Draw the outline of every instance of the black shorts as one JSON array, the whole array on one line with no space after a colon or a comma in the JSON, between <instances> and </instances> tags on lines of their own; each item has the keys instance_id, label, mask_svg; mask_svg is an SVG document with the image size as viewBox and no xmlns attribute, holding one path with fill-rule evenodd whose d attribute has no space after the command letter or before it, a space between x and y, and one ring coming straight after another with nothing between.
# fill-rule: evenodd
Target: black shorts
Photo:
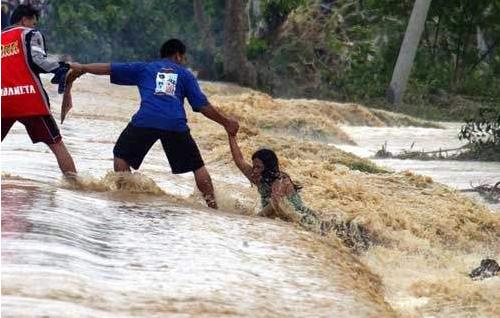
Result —
<instances>
[{"instance_id":1,"label":"black shorts","mask_svg":"<svg viewBox=\"0 0 500 318\"><path fill-rule=\"evenodd\" d=\"M6 136L13 125L17 121L21 122L25 127L33 143L43 142L49 145L57 143L62 139L59 129L52 115L46 115L42 116L37 116L14 118L1 118L1 126L2 133L1 137L2 141Z\"/></svg>"},{"instance_id":2,"label":"black shorts","mask_svg":"<svg viewBox=\"0 0 500 318\"><path fill-rule=\"evenodd\" d=\"M113 151L115 157L125 160L131 167L138 170L145 156L156 141L160 139L171 168L172 173L178 174L195 171L204 166L204 163L198 148L189 131L183 132L166 131L160 129L136 127L129 123L118 138Z\"/></svg>"}]
</instances>

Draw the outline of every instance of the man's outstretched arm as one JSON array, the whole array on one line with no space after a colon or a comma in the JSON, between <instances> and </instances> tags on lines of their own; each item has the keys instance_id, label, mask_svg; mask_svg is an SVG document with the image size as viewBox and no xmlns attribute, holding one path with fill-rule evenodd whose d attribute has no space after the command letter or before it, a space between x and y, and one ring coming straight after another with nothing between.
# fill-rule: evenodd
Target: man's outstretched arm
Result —
<instances>
[{"instance_id":1,"label":"man's outstretched arm","mask_svg":"<svg viewBox=\"0 0 500 318\"><path fill-rule=\"evenodd\" d=\"M97 75L110 75L111 71L111 64L109 63L94 63L88 64L71 63L70 68L80 74L89 73Z\"/></svg>"},{"instance_id":2,"label":"man's outstretched arm","mask_svg":"<svg viewBox=\"0 0 500 318\"><path fill-rule=\"evenodd\" d=\"M200 109L199 111L206 117L218 123L224 127L228 133L230 135L235 136L239 128L239 125L237 121L231 119L226 117L219 112L215 107L210 104L208 104Z\"/></svg>"}]
</instances>

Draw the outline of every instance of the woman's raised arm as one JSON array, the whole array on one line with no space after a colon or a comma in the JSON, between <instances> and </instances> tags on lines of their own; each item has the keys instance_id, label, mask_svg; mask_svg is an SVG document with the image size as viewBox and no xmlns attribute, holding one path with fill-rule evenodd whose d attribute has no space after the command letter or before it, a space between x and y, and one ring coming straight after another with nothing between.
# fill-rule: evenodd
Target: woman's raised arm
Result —
<instances>
[{"instance_id":1,"label":"woman's raised arm","mask_svg":"<svg viewBox=\"0 0 500 318\"><path fill-rule=\"evenodd\" d=\"M230 147L232 156L235 163L239 169L250 181L250 182L255 183L252 179L252 166L247 163L244 159L240 149L237 143L236 136L233 136L228 134L229 142Z\"/></svg>"}]
</instances>

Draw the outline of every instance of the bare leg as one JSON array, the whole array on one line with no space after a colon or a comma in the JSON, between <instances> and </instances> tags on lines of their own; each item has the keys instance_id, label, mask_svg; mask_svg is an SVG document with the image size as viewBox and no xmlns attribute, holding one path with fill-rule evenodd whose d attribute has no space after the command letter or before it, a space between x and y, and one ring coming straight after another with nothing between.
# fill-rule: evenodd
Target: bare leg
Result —
<instances>
[{"instance_id":1,"label":"bare leg","mask_svg":"<svg viewBox=\"0 0 500 318\"><path fill-rule=\"evenodd\" d=\"M63 174L67 177L73 177L77 174L76 169L74 162L63 141L61 140L54 144L48 144L49 147L56 157L59 167Z\"/></svg>"},{"instance_id":2,"label":"bare leg","mask_svg":"<svg viewBox=\"0 0 500 318\"><path fill-rule=\"evenodd\" d=\"M124 160L120 158L116 157L114 157L114 170L115 172L119 172L130 173L131 171L129 164ZM116 185L118 189L120 189L124 188L125 179L123 175L120 175L116 181Z\"/></svg>"},{"instance_id":3,"label":"bare leg","mask_svg":"<svg viewBox=\"0 0 500 318\"><path fill-rule=\"evenodd\" d=\"M129 164L124 160L120 158L116 157L114 157L114 171L117 172L131 172L131 170Z\"/></svg>"},{"instance_id":4,"label":"bare leg","mask_svg":"<svg viewBox=\"0 0 500 318\"><path fill-rule=\"evenodd\" d=\"M198 188L202 193L205 200L208 206L214 209L218 208L215 198L213 185L209 174L205 166L203 166L194 172L195 180Z\"/></svg>"}]
</instances>

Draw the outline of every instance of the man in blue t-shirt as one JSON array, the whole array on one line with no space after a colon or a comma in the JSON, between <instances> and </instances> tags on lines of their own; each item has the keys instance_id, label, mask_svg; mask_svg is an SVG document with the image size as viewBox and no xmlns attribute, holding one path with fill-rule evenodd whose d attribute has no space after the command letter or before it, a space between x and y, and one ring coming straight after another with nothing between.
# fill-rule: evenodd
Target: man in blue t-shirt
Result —
<instances>
[{"instance_id":1,"label":"man in blue t-shirt","mask_svg":"<svg viewBox=\"0 0 500 318\"><path fill-rule=\"evenodd\" d=\"M156 141L160 140L171 167L172 173L179 174L193 171L198 189L203 193L208 206L217 208L213 187L209 173L206 169L198 148L190 133L184 107L184 99L187 98L193 110L222 125L230 135L235 135L239 127L237 122L222 115L208 100L201 90L194 75L183 66L185 62L186 47L180 40L170 39L162 45L160 53L161 59L153 62L119 63L70 64L73 71L73 78L85 73L101 75L110 75L111 83L122 85L133 85L138 87L141 98L140 108L133 116L130 122L120 135L114 147L114 169L119 172L130 171L130 167L138 170L147 153ZM71 77L69 81L75 80Z\"/></svg>"}]
</instances>

